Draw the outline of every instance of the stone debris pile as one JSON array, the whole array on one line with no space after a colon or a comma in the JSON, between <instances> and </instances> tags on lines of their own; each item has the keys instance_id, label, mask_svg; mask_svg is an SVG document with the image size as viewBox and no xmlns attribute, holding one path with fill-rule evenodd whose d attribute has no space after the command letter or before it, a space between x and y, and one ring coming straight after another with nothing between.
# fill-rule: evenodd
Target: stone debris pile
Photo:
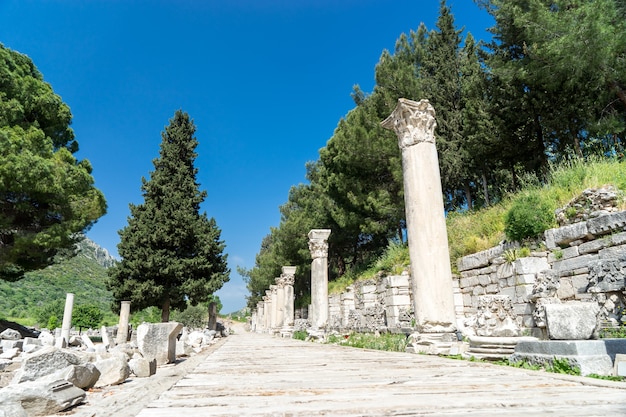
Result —
<instances>
[{"instance_id":1,"label":"stone debris pile","mask_svg":"<svg viewBox=\"0 0 626 417\"><path fill-rule=\"evenodd\" d=\"M216 342L215 338L227 335L228 331L219 323L218 330L188 330L180 322L144 323L137 327L135 340L124 343L115 343L103 327L102 332L102 343L95 343L86 335L71 335L66 347L58 347L58 338L46 329L42 330L37 337L23 337L19 331L9 328L0 333L0 417L25 417L50 415L82 403L86 399L86 390L120 384L131 378L146 378L156 374L158 366L175 363L178 357L194 355Z\"/></svg>"}]
</instances>

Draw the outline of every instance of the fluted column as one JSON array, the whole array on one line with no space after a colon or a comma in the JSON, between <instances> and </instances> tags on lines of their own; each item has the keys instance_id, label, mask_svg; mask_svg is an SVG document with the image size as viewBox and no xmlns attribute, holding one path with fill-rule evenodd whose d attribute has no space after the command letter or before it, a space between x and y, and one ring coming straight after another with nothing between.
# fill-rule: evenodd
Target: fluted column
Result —
<instances>
[{"instance_id":1,"label":"fluted column","mask_svg":"<svg viewBox=\"0 0 626 417\"><path fill-rule=\"evenodd\" d=\"M407 229L413 290L413 300L417 331L424 333L444 333L456 331L456 323L450 262L440 174L434 132L436 125L434 109L426 99L418 102L401 98L392 114L381 123L384 128L394 130L397 135L402 158Z\"/></svg>"},{"instance_id":2,"label":"fluted column","mask_svg":"<svg viewBox=\"0 0 626 417\"><path fill-rule=\"evenodd\" d=\"M309 320L313 329L324 329L328 321L328 246L327 240L332 230L327 229L313 229L308 233L309 241L309 248L313 259L311 266L311 305L309 313Z\"/></svg>"},{"instance_id":3,"label":"fluted column","mask_svg":"<svg viewBox=\"0 0 626 417\"><path fill-rule=\"evenodd\" d=\"M125 344L128 340L129 328L130 306L131 301L121 301L120 315L116 341L117 344Z\"/></svg>"},{"instance_id":4,"label":"fluted column","mask_svg":"<svg viewBox=\"0 0 626 417\"><path fill-rule=\"evenodd\" d=\"M284 281L281 273L281 276L275 278L276 288L276 317L275 328L279 330L284 326Z\"/></svg>"}]
</instances>

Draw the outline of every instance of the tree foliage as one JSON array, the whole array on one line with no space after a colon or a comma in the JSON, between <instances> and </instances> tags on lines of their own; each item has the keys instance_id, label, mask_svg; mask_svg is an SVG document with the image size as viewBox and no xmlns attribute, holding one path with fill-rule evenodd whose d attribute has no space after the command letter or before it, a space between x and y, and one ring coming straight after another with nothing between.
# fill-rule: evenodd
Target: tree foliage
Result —
<instances>
[{"instance_id":1,"label":"tree foliage","mask_svg":"<svg viewBox=\"0 0 626 417\"><path fill-rule=\"evenodd\" d=\"M79 333L84 329L94 329L99 326L104 316L102 310L96 304L81 304L73 307L72 318L72 325L79 328Z\"/></svg>"},{"instance_id":2,"label":"tree foliage","mask_svg":"<svg viewBox=\"0 0 626 417\"><path fill-rule=\"evenodd\" d=\"M469 32L463 39L447 1L441 0L436 27L431 31L422 23L415 30L399 36L392 51L384 50L374 70L376 83L370 95L355 85L352 94L356 106L338 123L332 136L320 151L318 160L307 163L307 183L292 188L287 203L280 207L281 221L264 240L253 269L245 271L250 292L249 307L253 308L280 271L282 265L297 265L296 294L305 305L310 283L308 272L311 261L306 236L311 228L329 228L332 232L329 239L330 280L358 269L381 253L390 241L402 241L405 234L402 170L397 142L392 133L381 129L380 122L390 114L401 97L418 101L426 97L434 106L437 120L436 141L441 173L444 204L447 211L477 210L497 202L532 178L539 182L546 181L551 162L594 156L623 158L626 122L626 7L621 0L474 0L494 18L495 26L489 29L493 36L488 43L475 39ZM549 224L549 209L540 208L541 216L531 210L533 201L516 210L509 220L509 238L524 238L535 234L538 223Z\"/></svg>"},{"instance_id":3,"label":"tree foliage","mask_svg":"<svg viewBox=\"0 0 626 417\"><path fill-rule=\"evenodd\" d=\"M206 213L200 213L200 206L207 195L206 191L200 191L196 178L197 170L194 165L197 143L194 124L186 113L178 110L163 133L159 157L153 161L155 169L148 180L142 179L142 191L144 203L130 206L131 215L128 220L128 225L119 232L121 240L118 249L122 260L109 270L108 287L113 293L117 305L121 300L131 300L131 308L137 310L152 306L160 307L163 321L168 321L170 309L184 310L189 302L192 306L207 300L229 279L224 243L220 238L221 233L214 218L208 218Z\"/></svg>"},{"instance_id":4,"label":"tree foliage","mask_svg":"<svg viewBox=\"0 0 626 417\"><path fill-rule=\"evenodd\" d=\"M77 160L73 154L79 149L70 126L72 116L69 108L44 80L29 57L6 48L0 43L0 279L13 280L22 278L25 272L42 268L52 263L55 256L60 253L72 255L73 246L80 234L94 224L107 210L103 194L94 187L91 164L86 160Z\"/></svg>"}]
</instances>

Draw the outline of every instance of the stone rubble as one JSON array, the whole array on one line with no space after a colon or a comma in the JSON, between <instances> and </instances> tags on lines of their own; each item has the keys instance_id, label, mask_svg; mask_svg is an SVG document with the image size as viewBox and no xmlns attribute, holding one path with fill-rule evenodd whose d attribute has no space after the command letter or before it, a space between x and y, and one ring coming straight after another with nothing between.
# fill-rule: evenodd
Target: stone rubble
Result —
<instances>
[{"instance_id":1,"label":"stone rubble","mask_svg":"<svg viewBox=\"0 0 626 417\"><path fill-rule=\"evenodd\" d=\"M195 355L216 342L217 337L226 336L229 330L221 323L217 323L221 331L185 329L181 335L182 324L172 322L153 324L145 323L137 327L137 335L141 334L141 340L117 344L106 329L102 330L106 343L95 343L85 334L71 336L67 347L55 347L59 340L50 332L44 328L35 339L30 332L25 338L18 330L7 328L0 333L0 416L22 417L41 416L57 413L80 404L85 400L87 390L120 384L131 378L146 378L156 374L157 366L174 363L177 357Z\"/></svg>"}]
</instances>

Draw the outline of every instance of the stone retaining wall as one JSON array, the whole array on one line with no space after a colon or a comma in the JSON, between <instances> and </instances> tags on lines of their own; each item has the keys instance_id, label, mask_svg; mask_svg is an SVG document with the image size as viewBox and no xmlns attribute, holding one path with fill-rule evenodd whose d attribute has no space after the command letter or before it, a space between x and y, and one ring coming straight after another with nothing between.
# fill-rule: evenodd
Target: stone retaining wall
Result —
<instances>
[{"instance_id":1,"label":"stone retaining wall","mask_svg":"<svg viewBox=\"0 0 626 417\"><path fill-rule=\"evenodd\" d=\"M547 230L545 234L545 250L533 252L528 257L513 259L515 253L519 253L518 245L502 245L458 259L459 276L456 277L463 302L463 318L470 318L477 315L481 295L506 295L511 299L519 327L523 329L537 329L535 306L543 290L544 282L537 278L542 274L551 274L556 281L555 289L558 302L598 302L604 315L603 319L615 319L624 305L623 281L626 270L626 212L622 211L605 215L558 228ZM600 271L610 268L617 269L622 281L608 290L590 290L591 284L596 283L598 272L591 271L594 267Z\"/></svg>"}]
</instances>

